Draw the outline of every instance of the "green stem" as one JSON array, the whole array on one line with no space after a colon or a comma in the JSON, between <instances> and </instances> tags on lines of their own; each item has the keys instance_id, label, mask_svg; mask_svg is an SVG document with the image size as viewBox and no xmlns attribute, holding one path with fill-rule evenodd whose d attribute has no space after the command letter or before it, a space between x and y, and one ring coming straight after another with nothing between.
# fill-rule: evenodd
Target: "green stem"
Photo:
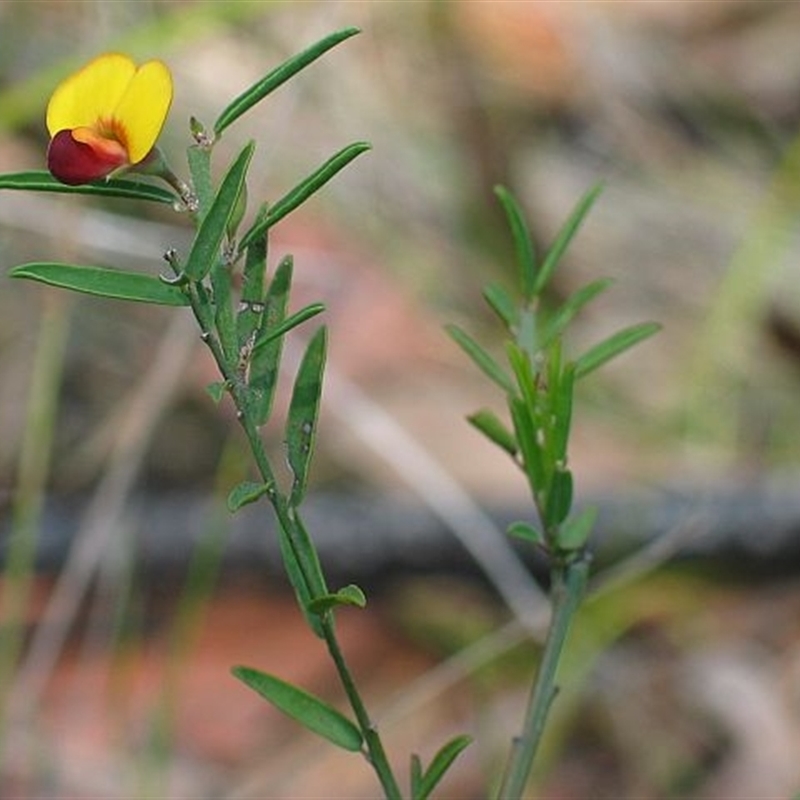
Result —
<instances>
[{"instance_id":1,"label":"green stem","mask_svg":"<svg viewBox=\"0 0 800 800\"><path fill-rule=\"evenodd\" d=\"M200 326L203 340L209 348L237 409L237 415L262 480L270 489L267 494L279 523L287 538L307 587L313 587L313 580L305 568L304 560L301 556L303 549L298 543L298 522L285 495L280 491L256 424L252 418L247 400L246 389L235 369L226 359L222 346L213 332L213 322L202 297L195 291L190 291L191 307ZM370 718L338 642L331 612L321 618L321 627L324 639L365 741L368 760L372 766L382 786L387 800L401 800L402 796L377 730Z\"/></svg>"},{"instance_id":2,"label":"green stem","mask_svg":"<svg viewBox=\"0 0 800 800\"><path fill-rule=\"evenodd\" d=\"M544 729L550 708L558 690L555 680L560 659L572 621L583 596L588 576L589 558L585 554L563 564L555 564L552 569L553 580L551 593L553 606L552 616L537 676L531 691L521 734L514 739L508 763L505 770L498 796L499 800L518 800L522 797Z\"/></svg>"}]
</instances>

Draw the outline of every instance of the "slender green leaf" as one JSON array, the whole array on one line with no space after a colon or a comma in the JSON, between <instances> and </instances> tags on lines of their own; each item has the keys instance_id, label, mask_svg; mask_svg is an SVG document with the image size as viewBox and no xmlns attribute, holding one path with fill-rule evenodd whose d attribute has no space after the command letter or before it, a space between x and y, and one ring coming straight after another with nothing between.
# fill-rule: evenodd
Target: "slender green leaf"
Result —
<instances>
[{"instance_id":1,"label":"slender green leaf","mask_svg":"<svg viewBox=\"0 0 800 800\"><path fill-rule=\"evenodd\" d=\"M314 172L270 206L264 218L256 221L242 237L239 247L240 251L247 247L256 239L264 235L269 228L273 226L301 205L333 178L340 171L359 155L371 149L371 145L365 142L357 142L347 146L333 156Z\"/></svg>"},{"instance_id":2,"label":"slender green leaf","mask_svg":"<svg viewBox=\"0 0 800 800\"><path fill-rule=\"evenodd\" d=\"M171 306L184 306L189 304L188 297L179 287L167 285L157 278L145 274L113 269L49 262L36 262L18 266L10 270L8 274L12 277L29 279L50 285L103 297Z\"/></svg>"},{"instance_id":3,"label":"slender green leaf","mask_svg":"<svg viewBox=\"0 0 800 800\"><path fill-rule=\"evenodd\" d=\"M298 370L287 415L286 432L287 460L294 476L291 497L292 505L298 506L305 493L310 463L313 453L322 388L323 377L326 355L327 333L325 328L321 327L310 340Z\"/></svg>"},{"instance_id":4,"label":"slender green leaf","mask_svg":"<svg viewBox=\"0 0 800 800\"><path fill-rule=\"evenodd\" d=\"M269 491L269 485L262 482L243 481L235 486L230 492L227 499L227 507L230 512L234 513L244 506L255 502Z\"/></svg>"},{"instance_id":5,"label":"slender green leaf","mask_svg":"<svg viewBox=\"0 0 800 800\"><path fill-rule=\"evenodd\" d=\"M567 364L561 372L556 382L551 384L550 397L553 413L553 421L551 434L552 446L551 458L556 463L563 463L566 459L571 425L574 389L574 368L573 364Z\"/></svg>"},{"instance_id":6,"label":"slender green leaf","mask_svg":"<svg viewBox=\"0 0 800 800\"><path fill-rule=\"evenodd\" d=\"M329 35L295 56L291 57L235 98L221 113L214 124L214 132L218 136L237 119L272 92L322 55L336 45L359 32L357 28L349 27Z\"/></svg>"},{"instance_id":7,"label":"slender green leaf","mask_svg":"<svg viewBox=\"0 0 800 800\"><path fill-rule=\"evenodd\" d=\"M545 538L542 532L527 522L521 521L517 521L510 524L507 529L508 535L537 545L545 545Z\"/></svg>"},{"instance_id":8,"label":"slender green leaf","mask_svg":"<svg viewBox=\"0 0 800 800\"><path fill-rule=\"evenodd\" d=\"M209 384L205 387L206 391L212 399L215 404L219 404L223 398L228 388L228 385L226 381L217 381Z\"/></svg>"},{"instance_id":9,"label":"slender green leaf","mask_svg":"<svg viewBox=\"0 0 800 800\"><path fill-rule=\"evenodd\" d=\"M531 235L522 210L515 198L506 188L499 186L494 189L505 211L514 241L520 275L522 291L526 300L531 300L535 295L537 265L534 247Z\"/></svg>"},{"instance_id":10,"label":"slender green leaf","mask_svg":"<svg viewBox=\"0 0 800 800\"><path fill-rule=\"evenodd\" d=\"M501 320L509 329L513 328L517 320L518 312L514 301L505 288L498 284L493 283L486 286L483 292L484 297L488 303Z\"/></svg>"},{"instance_id":11,"label":"slender green leaf","mask_svg":"<svg viewBox=\"0 0 800 800\"><path fill-rule=\"evenodd\" d=\"M264 285L267 263L268 238L266 235L253 241L247 249L242 277L241 300L236 316L237 341L240 353L255 344L256 333L261 323L265 308L265 294ZM261 218L266 212L266 206L262 205L256 218Z\"/></svg>"},{"instance_id":12,"label":"slender green leaf","mask_svg":"<svg viewBox=\"0 0 800 800\"><path fill-rule=\"evenodd\" d=\"M172 205L179 200L173 192L155 185L130 179L110 179L74 186L64 184L57 180L46 170L33 170L23 172L4 174L0 175L0 189L34 191L107 197L152 201Z\"/></svg>"},{"instance_id":13,"label":"slender green leaf","mask_svg":"<svg viewBox=\"0 0 800 800\"><path fill-rule=\"evenodd\" d=\"M605 278L597 280L577 290L558 308L545 325L540 338L540 346L545 349L555 338L559 337L579 311L593 299L612 285L614 280Z\"/></svg>"},{"instance_id":14,"label":"slender green leaf","mask_svg":"<svg viewBox=\"0 0 800 800\"><path fill-rule=\"evenodd\" d=\"M219 256L221 246L227 231L229 221L243 189L248 167L254 151L255 144L251 141L243 149L231 165L223 179L211 205L199 226L187 260L184 272L187 278L194 281L201 281L213 266Z\"/></svg>"},{"instance_id":15,"label":"slender green leaf","mask_svg":"<svg viewBox=\"0 0 800 800\"><path fill-rule=\"evenodd\" d=\"M563 551L574 551L583 548L586 544L596 521L597 511L596 507L588 507L577 515L566 520L560 528L557 537L557 546Z\"/></svg>"},{"instance_id":16,"label":"slender green leaf","mask_svg":"<svg viewBox=\"0 0 800 800\"><path fill-rule=\"evenodd\" d=\"M662 326L657 323L649 322L634 325L623 329L597 344L577 359L575 365L575 375L576 379L582 378L617 356L658 332Z\"/></svg>"},{"instance_id":17,"label":"slender green leaf","mask_svg":"<svg viewBox=\"0 0 800 800\"><path fill-rule=\"evenodd\" d=\"M321 699L285 681L274 676L249 667L237 666L232 669L233 675L268 701L278 709L301 724L309 730L316 733L335 745L352 752L362 750L363 738L357 726L340 712Z\"/></svg>"},{"instance_id":18,"label":"slender green leaf","mask_svg":"<svg viewBox=\"0 0 800 800\"><path fill-rule=\"evenodd\" d=\"M303 308L286 318L280 323L272 328L262 330L261 334L256 341L254 348L255 351L273 342L276 338L281 337L294 328L323 312L325 308L324 304L317 302L309 305Z\"/></svg>"},{"instance_id":19,"label":"slender green leaf","mask_svg":"<svg viewBox=\"0 0 800 800\"><path fill-rule=\"evenodd\" d=\"M461 752L472 743L472 737L461 735L450 740L436 753L429 766L422 775L418 785L418 793L413 796L415 800L427 800L431 793L444 776L451 765Z\"/></svg>"},{"instance_id":20,"label":"slender green leaf","mask_svg":"<svg viewBox=\"0 0 800 800\"><path fill-rule=\"evenodd\" d=\"M553 474L547 497L547 501L544 513L546 530L552 530L562 523L569 513L572 505L573 491L573 480L571 471L564 468L557 468Z\"/></svg>"},{"instance_id":21,"label":"slender green leaf","mask_svg":"<svg viewBox=\"0 0 800 800\"><path fill-rule=\"evenodd\" d=\"M488 352L483 349L476 341L458 326L454 324L449 324L444 328L451 337L486 375L506 392L514 393L514 385L506 372Z\"/></svg>"},{"instance_id":22,"label":"slender green leaf","mask_svg":"<svg viewBox=\"0 0 800 800\"><path fill-rule=\"evenodd\" d=\"M338 606L353 606L364 609L367 602L366 596L361 588L354 584L346 586L334 593L326 594L316 598L309 603L309 610L314 613L320 615Z\"/></svg>"},{"instance_id":23,"label":"slender green leaf","mask_svg":"<svg viewBox=\"0 0 800 800\"><path fill-rule=\"evenodd\" d=\"M490 440L514 458L517 453L518 447L514 435L498 417L495 413L488 409L482 409L467 418L470 423Z\"/></svg>"},{"instance_id":24,"label":"slender green leaf","mask_svg":"<svg viewBox=\"0 0 800 800\"><path fill-rule=\"evenodd\" d=\"M211 282L213 290L214 318L215 325L224 356L230 366L235 365L238 359L238 343L234 313L232 304L231 279L231 272L229 267L218 258L216 263L211 270Z\"/></svg>"},{"instance_id":25,"label":"slender green leaf","mask_svg":"<svg viewBox=\"0 0 800 800\"><path fill-rule=\"evenodd\" d=\"M592 206L602 190L602 185L597 185L586 193L580 200L570 216L560 230L545 256L533 288L533 294L537 296L541 294L554 273L555 269L570 243L576 234Z\"/></svg>"},{"instance_id":26,"label":"slender green leaf","mask_svg":"<svg viewBox=\"0 0 800 800\"><path fill-rule=\"evenodd\" d=\"M283 337L276 337L253 353L250 364L248 384L251 394L255 419L258 425L264 424L270 415L274 398L283 346ZM291 256L287 256L280 262L270 283L266 295L264 308L257 339L282 323L285 318L292 281L293 263Z\"/></svg>"},{"instance_id":27,"label":"slender green leaf","mask_svg":"<svg viewBox=\"0 0 800 800\"><path fill-rule=\"evenodd\" d=\"M296 508L290 507L286 522L291 528L279 527L279 543L287 575L296 595L300 607L311 630L320 638L324 638L324 631L320 616L311 609L317 599L329 594L316 549Z\"/></svg>"},{"instance_id":28,"label":"slender green leaf","mask_svg":"<svg viewBox=\"0 0 800 800\"><path fill-rule=\"evenodd\" d=\"M187 151L187 159L193 187L196 194L199 205L198 219L202 220L210 208L214 198L214 189L211 174L211 150L207 147L192 144Z\"/></svg>"},{"instance_id":29,"label":"slender green leaf","mask_svg":"<svg viewBox=\"0 0 800 800\"><path fill-rule=\"evenodd\" d=\"M421 758L416 754L412 752L410 759L410 778L411 796L412 800L417 800L421 797L423 772Z\"/></svg>"},{"instance_id":30,"label":"slender green leaf","mask_svg":"<svg viewBox=\"0 0 800 800\"><path fill-rule=\"evenodd\" d=\"M539 442L529 406L519 397L509 397L509 406L521 457L521 465L527 476L530 487L535 497L538 497L545 484L545 471L542 448Z\"/></svg>"}]
</instances>

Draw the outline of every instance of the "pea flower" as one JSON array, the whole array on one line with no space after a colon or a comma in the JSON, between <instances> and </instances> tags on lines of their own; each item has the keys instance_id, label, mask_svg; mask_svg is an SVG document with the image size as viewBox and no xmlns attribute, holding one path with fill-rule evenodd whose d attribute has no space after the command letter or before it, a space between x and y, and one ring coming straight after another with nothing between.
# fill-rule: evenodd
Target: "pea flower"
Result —
<instances>
[{"instance_id":1,"label":"pea flower","mask_svg":"<svg viewBox=\"0 0 800 800\"><path fill-rule=\"evenodd\" d=\"M47 154L47 165L52 175L64 184L77 185L108 176L113 172L137 166L145 167L168 113L173 94L171 74L165 64L156 60L149 61L138 67L128 56L117 53L106 53L97 57L61 83L54 92L47 107L46 122L51 138Z\"/></svg>"}]
</instances>

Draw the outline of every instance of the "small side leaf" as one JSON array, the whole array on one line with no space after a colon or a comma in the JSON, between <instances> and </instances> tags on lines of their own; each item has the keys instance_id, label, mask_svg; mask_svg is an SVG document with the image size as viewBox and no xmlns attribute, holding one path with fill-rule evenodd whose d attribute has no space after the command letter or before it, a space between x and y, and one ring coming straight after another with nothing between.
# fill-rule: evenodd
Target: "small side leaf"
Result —
<instances>
[{"instance_id":1,"label":"small side leaf","mask_svg":"<svg viewBox=\"0 0 800 800\"><path fill-rule=\"evenodd\" d=\"M189 304L189 298L179 287L168 285L157 278L145 274L113 269L49 262L36 262L17 266L9 271L9 277L29 279L50 285L101 297L172 306L185 306Z\"/></svg>"},{"instance_id":2,"label":"small side leaf","mask_svg":"<svg viewBox=\"0 0 800 800\"><path fill-rule=\"evenodd\" d=\"M417 790L413 796L414 800L427 800L431 793L444 776L458 755L472 743L472 737L461 735L450 740L436 753L429 766L418 781Z\"/></svg>"},{"instance_id":3,"label":"small side leaf","mask_svg":"<svg viewBox=\"0 0 800 800\"><path fill-rule=\"evenodd\" d=\"M358 28L348 27L329 35L300 53L288 59L238 96L222 111L213 126L214 132L218 136L237 119L281 85L336 45L359 32Z\"/></svg>"},{"instance_id":4,"label":"small side leaf","mask_svg":"<svg viewBox=\"0 0 800 800\"><path fill-rule=\"evenodd\" d=\"M309 603L309 610L313 613L321 615L334 608L340 606L353 606L364 609L367 602L366 596L361 588L354 584L346 586L334 593L326 594L315 599Z\"/></svg>"},{"instance_id":5,"label":"small side leaf","mask_svg":"<svg viewBox=\"0 0 800 800\"><path fill-rule=\"evenodd\" d=\"M310 730L316 733L335 745L352 752L362 750L363 738L357 726L340 712L319 698L293 685L274 676L249 667L238 666L232 669L233 675L259 694L277 708Z\"/></svg>"},{"instance_id":6,"label":"small side leaf","mask_svg":"<svg viewBox=\"0 0 800 800\"><path fill-rule=\"evenodd\" d=\"M556 544L562 551L575 551L584 547L594 527L598 510L594 507L588 507L577 515L566 520L559 529Z\"/></svg>"},{"instance_id":7,"label":"small side leaf","mask_svg":"<svg viewBox=\"0 0 800 800\"><path fill-rule=\"evenodd\" d=\"M526 300L531 300L535 295L537 263L532 238L522 210L515 198L505 187L499 186L494 189L505 211L514 241L520 275L522 291Z\"/></svg>"},{"instance_id":8,"label":"small side leaf","mask_svg":"<svg viewBox=\"0 0 800 800\"><path fill-rule=\"evenodd\" d=\"M513 457L517 455L518 448L515 436L497 416L494 412L488 409L482 409L467 418L470 423L490 440Z\"/></svg>"},{"instance_id":9,"label":"small side leaf","mask_svg":"<svg viewBox=\"0 0 800 800\"><path fill-rule=\"evenodd\" d=\"M199 204L199 218L202 219L208 211L214 198L214 190L211 175L211 152L209 148L198 145L191 145L187 151L187 160L194 190Z\"/></svg>"},{"instance_id":10,"label":"small side leaf","mask_svg":"<svg viewBox=\"0 0 800 800\"><path fill-rule=\"evenodd\" d=\"M554 313L545 326L540 338L539 346L544 349L556 338L562 333L579 311L593 299L613 284L613 279L604 278L595 281L575 291Z\"/></svg>"},{"instance_id":11,"label":"small side leaf","mask_svg":"<svg viewBox=\"0 0 800 800\"><path fill-rule=\"evenodd\" d=\"M507 534L515 538L538 545L545 545L545 538L541 531L537 529L527 522L521 521L510 523L507 529Z\"/></svg>"},{"instance_id":12,"label":"small side leaf","mask_svg":"<svg viewBox=\"0 0 800 800\"><path fill-rule=\"evenodd\" d=\"M533 289L534 295L540 295L553 274L561 258L582 224L585 218L602 190L602 185L598 184L586 193L580 200L570 216L559 231L544 258Z\"/></svg>"},{"instance_id":13,"label":"small side leaf","mask_svg":"<svg viewBox=\"0 0 800 800\"><path fill-rule=\"evenodd\" d=\"M484 288L483 295L487 302L505 325L510 329L515 325L518 314L516 306L512 298L505 288L500 285L495 283L491 283Z\"/></svg>"},{"instance_id":14,"label":"small side leaf","mask_svg":"<svg viewBox=\"0 0 800 800\"><path fill-rule=\"evenodd\" d=\"M234 487L230 492L227 499L227 507L230 512L234 513L244 506L257 501L261 497L269 491L269 485L262 483L247 481L243 481Z\"/></svg>"},{"instance_id":15,"label":"small side leaf","mask_svg":"<svg viewBox=\"0 0 800 800\"><path fill-rule=\"evenodd\" d=\"M264 424L270 415L274 398L283 346L283 339L279 337L271 339L252 354L249 372L249 385L253 399L254 416L258 425ZM270 331L282 324L285 318L292 281L293 263L291 256L287 256L280 262L270 283L264 301L265 305L256 340L266 338Z\"/></svg>"},{"instance_id":16,"label":"small side leaf","mask_svg":"<svg viewBox=\"0 0 800 800\"><path fill-rule=\"evenodd\" d=\"M569 513L572 505L573 493L573 480L571 470L561 468L554 471L547 498L547 503L544 513L546 528L550 531L562 523Z\"/></svg>"},{"instance_id":17,"label":"small side leaf","mask_svg":"<svg viewBox=\"0 0 800 800\"><path fill-rule=\"evenodd\" d=\"M255 148L254 142L250 142L240 153L227 171L211 204L200 224L187 259L184 274L190 280L199 281L204 278L217 260L223 240L226 234L228 224L244 186L247 170Z\"/></svg>"},{"instance_id":18,"label":"small side leaf","mask_svg":"<svg viewBox=\"0 0 800 800\"><path fill-rule=\"evenodd\" d=\"M178 199L174 193L155 185L128 179L109 179L75 186L64 184L57 180L46 170L33 170L0 175L0 189L50 192L55 193L87 195L125 199L144 200L173 205Z\"/></svg>"},{"instance_id":19,"label":"small side leaf","mask_svg":"<svg viewBox=\"0 0 800 800\"><path fill-rule=\"evenodd\" d=\"M322 326L311 339L298 369L287 415L286 432L287 458L294 477L291 493L291 504L297 508L305 494L310 462L312 457L322 390L322 385L326 354L327 335L326 329Z\"/></svg>"},{"instance_id":20,"label":"small side leaf","mask_svg":"<svg viewBox=\"0 0 800 800\"><path fill-rule=\"evenodd\" d=\"M228 386L227 382L223 381L209 383L205 388L206 392L210 396L214 403L218 405L222 400L227 390Z\"/></svg>"},{"instance_id":21,"label":"small side leaf","mask_svg":"<svg viewBox=\"0 0 800 800\"><path fill-rule=\"evenodd\" d=\"M272 342L277 338L281 337L296 327L321 313L326 310L324 304L317 302L309 305L303 308L286 318L279 324L271 328L263 330L261 334L257 339L254 346L254 352Z\"/></svg>"},{"instance_id":22,"label":"small side leaf","mask_svg":"<svg viewBox=\"0 0 800 800\"><path fill-rule=\"evenodd\" d=\"M444 328L451 337L473 361L479 369L506 392L510 394L514 392L514 385L506 372L491 355L468 334L455 324L449 324Z\"/></svg>"},{"instance_id":23,"label":"small side leaf","mask_svg":"<svg viewBox=\"0 0 800 800\"><path fill-rule=\"evenodd\" d=\"M658 332L661 328L660 323L646 322L628 327L612 335L595 346L578 358L575 364L575 375L576 379L584 377L612 359L647 338Z\"/></svg>"},{"instance_id":24,"label":"small side leaf","mask_svg":"<svg viewBox=\"0 0 800 800\"><path fill-rule=\"evenodd\" d=\"M326 184L340 171L359 155L371 149L371 145L365 142L357 142L347 146L333 156L314 172L270 206L264 217L256 221L241 238L240 251L247 247L256 239L264 235L269 229L301 205Z\"/></svg>"}]
</instances>

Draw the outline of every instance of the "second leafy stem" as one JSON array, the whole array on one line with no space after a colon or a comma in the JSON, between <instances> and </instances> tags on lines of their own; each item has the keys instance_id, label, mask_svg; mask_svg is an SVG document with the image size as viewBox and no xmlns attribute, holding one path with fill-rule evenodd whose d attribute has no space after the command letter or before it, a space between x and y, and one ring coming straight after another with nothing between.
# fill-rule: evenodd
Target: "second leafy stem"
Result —
<instances>
[{"instance_id":1,"label":"second leafy stem","mask_svg":"<svg viewBox=\"0 0 800 800\"><path fill-rule=\"evenodd\" d=\"M509 526L508 533L544 550L549 561L552 615L542 655L532 687L521 732L513 741L498 795L503 800L519 800L523 795L556 691L557 670L572 621L584 594L589 571L590 556L587 544L597 513L592 507L573 513L573 478L567 462L576 382L660 329L656 323L641 323L618 331L572 361L564 356L563 333L580 310L611 285L608 279L599 279L579 289L553 310L547 310L543 295L556 268L601 191L598 185L581 198L540 263L521 207L505 187L496 189L514 239L518 271L518 291L511 293L497 283L486 287L484 297L505 328L505 366L459 326L450 325L447 331L486 376L504 392L510 427L491 409L481 409L468 419L479 431L511 457L527 478L536 519L515 522Z\"/></svg>"}]
</instances>

